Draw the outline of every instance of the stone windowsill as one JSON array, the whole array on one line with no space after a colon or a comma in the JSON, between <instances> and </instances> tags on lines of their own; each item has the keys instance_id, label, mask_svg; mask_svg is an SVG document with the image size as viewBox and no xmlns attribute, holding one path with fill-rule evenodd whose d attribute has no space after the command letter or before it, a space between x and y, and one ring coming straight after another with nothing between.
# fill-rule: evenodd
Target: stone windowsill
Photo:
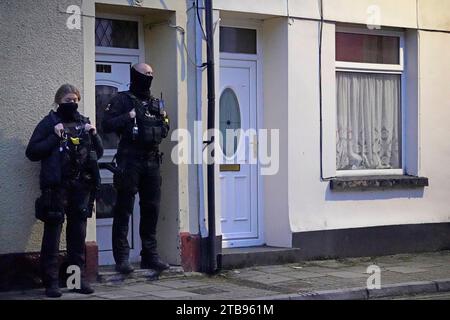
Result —
<instances>
[{"instance_id":1,"label":"stone windowsill","mask_svg":"<svg viewBox=\"0 0 450 320\"><path fill-rule=\"evenodd\" d=\"M374 176L352 177L341 177L333 178L330 182L330 189L333 191L354 191L396 189L400 189L423 188L429 186L428 178L404 175L402 176Z\"/></svg>"}]
</instances>

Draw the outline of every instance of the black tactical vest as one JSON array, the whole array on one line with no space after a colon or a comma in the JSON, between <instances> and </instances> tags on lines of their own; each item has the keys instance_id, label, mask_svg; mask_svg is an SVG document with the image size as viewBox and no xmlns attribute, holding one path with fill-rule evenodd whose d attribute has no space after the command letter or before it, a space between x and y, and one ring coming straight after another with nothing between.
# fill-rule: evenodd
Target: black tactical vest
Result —
<instances>
[{"instance_id":1,"label":"black tactical vest","mask_svg":"<svg viewBox=\"0 0 450 320\"><path fill-rule=\"evenodd\" d=\"M84 130L85 123L79 122L77 123L65 123L63 124L65 132L60 148L61 156L61 161L62 177L65 178L76 179L81 177L85 179L89 179L88 167L90 158L89 157L92 145L89 133Z\"/></svg>"},{"instance_id":2,"label":"black tactical vest","mask_svg":"<svg viewBox=\"0 0 450 320\"><path fill-rule=\"evenodd\" d=\"M133 102L133 105L136 112L136 121L137 129L134 135L133 140L137 142L142 148L149 148L161 144L162 140L167 137L168 132L164 125L164 119L159 113L158 105L160 100L152 98L150 101L143 102L130 93L127 94Z\"/></svg>"}]
</instances>

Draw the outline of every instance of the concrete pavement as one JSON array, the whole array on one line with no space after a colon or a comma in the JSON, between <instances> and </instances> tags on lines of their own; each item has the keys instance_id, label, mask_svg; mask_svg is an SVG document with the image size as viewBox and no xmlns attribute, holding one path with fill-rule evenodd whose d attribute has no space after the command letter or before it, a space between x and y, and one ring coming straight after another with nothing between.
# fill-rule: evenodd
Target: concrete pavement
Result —
<instances>
[{"instance_id":1,"label":"concrete pavement","mask_svg":"<svg viewBox=\"0 0 450 320\"><path fill-rule=\"evenodd\" d=\"M432 253L408 254L382 257L316 261L270 266L263 266L234 270L223 271L213 277L197 273L183 273L180 268L174 268L157 277L151 271L139 270L132 276L125 277L104 269L98 278L101 282L93 284L96 290L95 295L85 296L71 293L64 289L64 296L60 299L71 300L210 300L311 300L323 299L344 300L382 299L415 294L444 294L450 292L450 250ZM0 293L0 299L46 299L43 295L43 289ZM372 276L370 283L375 285L377 280L369 266L379 267L381 289L367 290L367 279Z\"/></svg>"}]
</instances>

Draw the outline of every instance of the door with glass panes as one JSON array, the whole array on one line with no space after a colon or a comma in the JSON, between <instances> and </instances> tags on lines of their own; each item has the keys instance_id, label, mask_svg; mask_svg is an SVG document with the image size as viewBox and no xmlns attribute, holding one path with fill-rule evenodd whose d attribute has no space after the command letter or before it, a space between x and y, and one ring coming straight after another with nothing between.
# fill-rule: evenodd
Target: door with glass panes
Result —
<instances>
[{"instance_id":1,"label":"door with glass panes","mask_svg":"<svg viewBox=\"0 0 450 320\"><path fill-rule=\"evenodd\" d=\"M143 22L141 17L106 14L97 11L95 22L96 68L96 123L98 131L103 140L105 153L100 162L111 162L117 151L119 137L115 134L105 134L101 124L104 116L104 112L111 98L118 92L127 91L129 87L131 66L143 60L145 55L143 43ZM99 265L105 265L114 264L112 249L112 236L113 210L116 200L116 191L113 186L113 176L110 171L101 170L102 184L101 189L97 197L96 208L96 221L97 241L99 249ZM133 215L130 220L128 240L130 244L130 262L139 262L141 243L139 237L139 200L137 195Z\"/></svg>"},{"instance_id":2,"label":"door with glass panes","mask_svg":"<svg viewBox=\"0 0 450 320\"><path fill-rule=\"evenodd\" d=\"M221 59L220 76L221 89L220 104L220 129L222 136L221 146L224 158L220 168L221 206L221 222L224 247L235 247L257 245L261 242L259 227L257 201L257 154L256 135L249 134L250 130L256 128L256 61L245 61Z\"/></svg>"},{"instance_id":3,"label":"door with glass panes","mask_svg":"<svg viewBox=\"0 0 450 320\"><path fill-rule=\"evenodd\" d=\"M138 57L121 56L96 55L96 124L103 141L105 150L105 154L100 162L111 162L116 153L119 139L116 134L105 134L101 124L104 116L104 112L111 98L117 93L123 91L127 91L130 79L130 67L139 61ZM96 212L96 220L97 242L99 249L99 265L106 265L114 264L112 252L112 237L113 209L116 199L116 191L113 186L113 177L112 173L106 170L101 170L102 184L100 191L97 197ZM137 197L133 215L130 220L129 234L128 239L131 247L130 254L130 262L138 262L140 258L140 243L138 231L139 229L139 216L138 195Z\"/></svg>"},{"instance_id":4,"label":"door with glass panes","mask_svg":"<svg viewBox=\"0 0 450 320\"><path fill-rule=\"evenodd\" d=\"M257 120L258 100L258 63L256 35L256 30L230 27L220 27L220 88L219 109L220 129L222 138L221 145L223 160L220 166L221 218L221 226L224 248L255 246L264 244L262 221L258 204L258 165L257 134L258 124Z\"/></svg>"}]
</instances>

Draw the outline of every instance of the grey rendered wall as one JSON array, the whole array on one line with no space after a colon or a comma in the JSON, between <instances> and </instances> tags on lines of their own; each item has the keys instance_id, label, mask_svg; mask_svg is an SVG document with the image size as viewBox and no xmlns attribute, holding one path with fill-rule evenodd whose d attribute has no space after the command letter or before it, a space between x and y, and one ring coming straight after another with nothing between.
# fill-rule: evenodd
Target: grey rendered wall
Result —
<instances>
[{"instance_id":1,"label":"grey rendered wall","mask_svg":"<svg viewBox=\"0 0 450 320\"><path fill-rule=\"evenodd\" d=\"M83 45L82 30L69 30L65 24L70 15L65 13L69 5L77 5L81 7L81 0L60 1L56 0L0 0L0 157L0 254L39 251L43 225L34 218L34 201L39 193L38 183L39 165L25 158L25 148L37 123L51 110L54 94L60 85L67 82L73 83L82 91Z\"/></svg>"}]
</instances>

